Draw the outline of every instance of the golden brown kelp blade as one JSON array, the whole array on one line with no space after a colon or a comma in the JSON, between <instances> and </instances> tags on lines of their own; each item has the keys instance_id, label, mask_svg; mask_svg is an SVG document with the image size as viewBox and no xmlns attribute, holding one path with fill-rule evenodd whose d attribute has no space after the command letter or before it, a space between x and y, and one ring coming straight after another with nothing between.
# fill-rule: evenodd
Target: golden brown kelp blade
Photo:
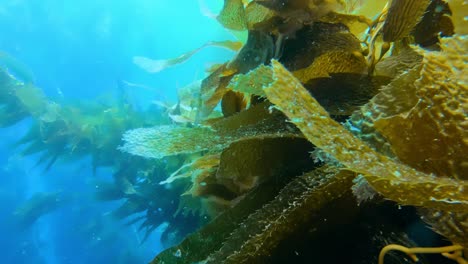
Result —
<instances>
[{"instance_id":1,"label":"golden brown kelp blade","mask_svg":"<svg viewBox=\"0 0 468 264\"><path fill-rule=\"evenodd\" d=\"M273 30L275 25L276 25L277 19L275 19L275 14L272 10L267 8L262 5L257 3L256 1L251 1L247 6L245 11L246 13L247 26L249 30L262 30L266 32Z\"/></svg>"},{"instance_id":2,"label":"golden brown kelp blade","mask_svg":"<svg viewBox=\"0 0 468 264\"><path fill-rule=\"evenodd\" d=\"M243 94L238 92L231 91L227 91L224 95L221 102L221 106L222 112L225 117L228 117L233 115L243 110L247 107L247 101Z\"/></svg>"},{"instance_id":3,"label":"golden brown kelp blade","mask_svg":"<svg viewBox=\"0 0 468 264\"><path fill-rule=\"evenodd\" d=\"M251 30L249 33L247 42L242 48L233 60L228 64L227 68L232 71L238 73L246 73L261 64L266 63L273 57L274 49L274 45L272 36L264 32L260 31Z\"/></svg>"},{"instance_id":4,"label":"golden brown kelp blade","mask_svg":"<svg viewBox=\"0 0 468 264\"><path fill-rule=\"evenodd\" d=\"M220 22L225 28L234 30L238 30L238 31L247 29L245 11L244 4L242 0L224 0L224 4L223 8L220 13L217 17L218 22Z\"/></svg>"},{"instance_id":5,"label":"golden brown kelp blade","mask_svg":"<svg viewBox=\"0 0 468 264\"><path fill-rule=\"evenodd\" d=\"M199 98L199 102L196 122L200 122L211 114L213 110L222 98L227 91L226 87L233 75L237 71L228 69L227 62L218 68L207 77L202 80L200 89Z\"/></svg>"},{"instance_id":6,"label":"golden brown kelp blade","mask_svg":"<svg viewBox=\"0 0 468 264\"><path fill-rule=\"evenodd\" d=\"M309 152L313 150L313 146L304 138L297 136L281 136L283 137L265 138L258 137L243 139L233 143L221 153L219 168L216 174L216 178L218 183L226 187L230 192L241 195L252 189L262 183L274 177L280 177L288 173L299 174L303 172L301 168L306 168L313 164Z\"/></svg>"},{"instance_id":7,"label":"golden brown kelp blade","mask_svg":"<svg viewBox=\"0 0 468 264\"><path fill-rule=\"evenodd\" d=\"M244 220L240 226L232 233L219 250L208 256L205 263L263 263L280 243L307 222L313 222L316 231L329 223L324 223L320 213L324 211L327 206L333 206L334 202L345 196L352 200L350 190L355 173L329 168L320 168L295 179L283 188L273 201L267 204Z\"/></svg>"},{"instance_id":8,"label":"golden brown kelp blade","mask_svg":"<svg viewBox=\"0 0 468 264\"><path fill-rule=\"evenodd\" d=\"M389 78L380 76L371 76L359 74L345 73L336 73L324 78L315 78L308 81L305 86L308 90L320 103L331 114L335 116L343 116L352 114L359 107L364 104L376 94L377 94L381 85L388 83ZM261 96L265 96L263 89L264 84L273 82L271 68L262 65L246 74L240 74L235 76L230 83L227 88L236 91Z\"/></svg>"},{"instance_id":9,"label":"golden brown kelp blade","mask_svg":"<svg viewBox=\"0 0 468 264\"><path fill-rule=\"evenodd\" d=\"M415 97L416 105L411 109L397 113L386 118L381 118L375 121L375 127L390 143L394 152L401 161L427 173L433 173L439 176L445 176L459 179L468 180L468 164L466 156L468 152L468 64L468 57L466 53L468 45L468 39L461 37L441 39L442 52L432 52L420 51L424 57L420 77L414 84L415 89L404 96Z\"/></svg>"},{"instance_id":10,"label":"golden brown kelp blade","mask_svg":"<svg viewBox=\"0 0 468 264\"><path fill-rule=\"evenodd\" d=\"M185 263L195 263L204 260L213 252L217 251L222 245L222 244L246 217L253 212L275 197L275 196L284 184L277 180L273 180L262 185L249 193L241 200L230 209L222 213L208 224L204 226L196 232L186 237L179 245L169 248L158 255L151 263L172 263L176 264ZM284 177L283 181L287 181L289 177Z\"/></svg>"},{"instance_id":11,"label":"golden brown kelp blade","mask_svg":"<svg viewBox=\"0 0 468 264\"><path fill-rule=\"evenodd\" d=\"M370 76L366 74L342 73L333 73L328 77L311 79L303 85L325 109L333 116L348 116L371 99L375 95L379 92L381 86L389 82L389 78L381 76Z\"/></svg>"},{"instance_id":12,"label":"golden brown kelp blade","mask_svg":"<svg viewBox=\"0 0 468 264\"><path fill-rule=\"evenodd\" d=\"M280 60L290 71L297 71L309 67L314 64L314 60L331 52L340 52L346 54L351 54L357 57L362 57L362 50L360 40L349 31L349 28L342 24L338 24L322 22L316 22L311 25L306 25L296 32L296 36L285 41L282 54ZM353 65L352 63L348 63L345 57L342 62L347 65ZM361 64L354 65L359 69L353 70L353 72L359 71ZM342 67L341 65L333 64L334 68Z\"/></svg>"},{"instance_id":13,"label":"golden brown kelp blade","mask_svg":"<svg viewBox=\"0 0 468 264\"><path fill-rule=\"evenodd\" d=\"M352 114L347 123L349 130L379 152L388 156L393 157L394 153L386 139L382 135L376 131L374 124L376 120L389 117L409 110L416 105L418 99L415 94L416 88L413 83L419 78L420 65L416 65L394 78L391 82L380 89L380 92L358 110Z\"/></svg>"},{"instance_id":14,"label":"golden brown kelp blade","mask_svg":"<svg viewBox=\"0 0 468 264\"><path fill-rule=\"evenodd\" d=\"M448 3L453 14L452 15L452 21L454 25L455 33L460 35L464 35L468 34L468 20L466 19L466 15L468 12L468 3L464 0L447 0Z\"/></svg>"},{"instance_id":15,"label":"golden brown kelp blade","mask_svg":"<svg viewBox=\"0 0 468 264\"><path fill-rule=\"evenodd\" d=\"M272 37L265 33L260 31L249 31L248 39L247 42L232 61L219 67L216 71L202 81L200 92L200 101L197 121L200 122L210 114L228 90L226 87L233 76L237 73L245 73L266 62L272 58L274 47Z\"/></svg>"},{"instance_id":16,"label":"golden brown kelp blade","mask_svg":"<svg viewBox=\"0 0 468 264\"><path fill-rule=\"evenodd\" d=\"M330 154L348 168L362 174L377 191L387 198L405 205L421 206L446 210L461 211L468 210L468 183L464 181L459 181L446 178L438 178L425 174L403 164L398 163L383 155L376 152L355 137L341 125L330 118L328 113L320 105L303 87L297 79L278 62L272 61L274 83L266 84L264 90L269 100L288 116L291 120L313 144Z\"/></svg>"},{"instance_id":17,"label":"golden brown kelp blade","mask_svg":"<svg viewBox=\"0 0 468 264\"><path fill-rule=\"evenodd\" d=\"M414 28L419 22L422 18L424 13L429 5L431 1L429 0L391 0L390 6L385 21L382 31L383 37L383 41L388 42L393 42L401 39L408 36Z\"/></svg>"}]
</instances>

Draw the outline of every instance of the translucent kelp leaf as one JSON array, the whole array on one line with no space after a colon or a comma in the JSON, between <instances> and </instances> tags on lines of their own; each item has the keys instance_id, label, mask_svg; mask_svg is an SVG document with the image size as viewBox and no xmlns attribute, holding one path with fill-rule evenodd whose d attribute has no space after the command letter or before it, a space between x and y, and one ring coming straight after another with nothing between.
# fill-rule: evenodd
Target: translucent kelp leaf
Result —
<instances>
[{"instance_id":1,"label":"translucent kelp leaf","mask_svg":"<svg viewBox=\"0 0 468 264\"><path fill-rule=\"evenodd\" d=\"M265 96L263 89L263 85L266 83L270 83L273 81L271 68L264 65L261 65L245 74L239 74L235 76L231 81L227 87L227 89L244 93L257 95L262 97Z\"/></svg>"},{"instance_id":2,"label":"translucent kelp leaf","mask_svg":"<svg viewBox=\"0 0 468 264\"><path fill-rule=\"evenodd\" d=\"M140 56L133 57L133 63L135 64L144 70L150 73L156 73L168 68L185 62L189 59L195 54L204 48L211 46L217 46L226 48L231 50L238 51L242 47L242 43L238 42L230 41L213 41L205 44L200 47L179 56L175 58L169 59L159 60L155 60Z\"/></svg>"},{"instance_id":3,"label":"translucent kelp leaf","mask_svg":"<svg viewBox=\"0 0 468 264\"><path fill-rule=\"evenodd\" d=\"M270 35L260 31L249 31L248 41L232 61L220 67L206 78L202 82L200 97L199 117L197 121L200 121L208 116L219 102L228 90L226 87L233 76L237 73L245 73L266 62L272 58L274 46L272 38Z\"/></svg>"},{"instance_id":4,"label":"translucent kelp leaf","mask_svg":"<svg viewBox=\"0 0 468 264\"><path fill-rule=\"evenodd\" d=\"M168 156L184 153L194 153L203 151L218 152L229 146L229 144L242 138L255 137L274 137L292 135L296 135L297 131L288 127L283 116L276 112L271 115L268 109L269 105L265 104L257 105L228 118L224 118L212 124L211 127L183 127L171 125L160 126L151 128L141 128L128 131L123 135L124 145L118 148L122 151L149 158L155 158L159 159Z\"/></svg>"},{"instance_id":5,"label":"translucent kelp leaf","mask_svg":"<svg viewBox=\"0 0 468 264\"><path fill-rule=\"evenodd\" d=\"M414 83L415 90L402 93L401 97L415 98L411 101L418 103L411 109L403 109L399 112L389 112L387 108L380 111L394 116L377 119L374 124L376 129L390 142L392 149L401 161L427 173L434 173L440 176L445 176L468 180L468 162L466 158L468 151L468 59L466 52L468 45L468 40L462 37L441 39L442 52L431 52L421 51L424 56L420 78ZM409 84L410 88L413 84Z\"/></svg>"},{"instance_id":6,"label":"translucent kelp leaf","mask_svg":"<svg viewBox=\"0 0 468 264\"><path fill-rule=\"evenodd\" d=\"M193 153L203 151L222 143L222 139L211 129L207 127L196 127L190 128L171 125L167 125L150 128L141 128L127 131L123 136L124 145L118 149L131 154L151 158L159 159L168 156L185 153Z\"/></svg>"},{"instance_id":7,"label":"translucent kelp leaf","mask_svg":"<svg viewBox=\"0 0 468 264\"><path fill-rule=\"evenodd\" d=\"M226 87L235 72L227 69L227 63L225 63L207 77L202 80L200 89L199 102L199 109L197 115L197 122L202 120L211 114L213 110L222 98L227 91L228 91Z\"/></svg>"},{"instance_id":8,"label":"translucent kelp leaf","mask_svg":"<svg viewBox=\"0 0 468 264\"><path fill-rule=\"evenodd\" d=\"M308 81L305 85L309 92L311 92L318 101L332 114L337 116L342 115L349 115L359 107L363 105L377 93L381 85L388 82L388 78L377 76L370 76L361 74L345 73L335 73L328 75L328 72L326 78L314 78ZM273 74L271 68L260 64L260 66L246 74L239 74L233 77L227 88L232 90L264 97L265 95L263 89L264 84L273 82Z\"/></svg>"},{"instance_id":9,"label":"translucent kelp leaf","mask_svg":"<svg viewBox=\"0 0 468 264\"><path fill-rule=\"evenodd\" d=\"M345 13L350 14L354 13L358 13L357 11L369 1L363 0L342 0L341 3L345 12ZM379 10L381 9L376 9Z\"/></svg>"},{"instance_id":10,"label":"translucent kelp leaf","mask_svg":"<svg viewBox=\"0 0 468 264\"><path fill-rule=\"evenodd\" d=\"M383 155L376 152L355 137L341 125L330 118L328 113L320 105L302 86L299 81L278 62L272 61L274 76L274 82L266 85L264 89L268 99L287 115L290 119L312 143L334 157L349 169L362 174L366 178L373 188L387 198L405 205L423 206L438 209L459 211L468 210L468 183L446 178L438 178L425 174L403 164L398 163Z\"/></svg>"},{"instance_id":11,"label":"translucent kelp leaf","mask_svg":"<svg viewBox=\"0 0 468 264\"><path fill-rule=\"evenodd\" d=\"M246 18L244 4L242 0L224 0L224 4L223 8L217 18L217 19L225 28L239 31L247 29Z\"/></svg>"},{"instance_id":12,"label":"translucent kelp leaf","mask_svg":"<svg viewBox=\"0 0 468 264\"><path fill-rule=\"evenodd\" d=\"M252 30L267 29L272 28L273 21L276 14L271 10L261 5L254 1L248 4L245 10L248 30Z\"/></svg>"},{"instance_id":13,"label":"translucent kelp leaf","mask_svg":"<svg viewBox=\"0 0 468 264\"><path fill-rule=\"evenodd\" d=\"M189 165L189 169L187 171L191 178L192 185L191 189L185 192L184 195L191 195L195 197L201 197L205 196L210 195L212 187L211 185L216 183L215 178L216 172L219 166L220 160L220 153L212 155L205 155L197 159Z\"/></svg>"},{"instance_id":14,"label":"translucent kelp leaf","mask_svg":"<svg viewBox=\"0 0 468 264\"><path fill-rule=\"evenodd\" d=\"M450 9L452 12L452 20L454 24L455 29L455 33L461 35L467 35L468 33L468 21L466 17L468 13L468 4L466 0L447 0L448 4L449 2Z\"/></svg>"},{"instance_id":15,"label":"translucent kelp leaf","mask_svg":"<svg viewBox=\"0 0 468 264\"><path fill-rule=\"evenodd\" d=\"M201 174L204 174L204 171L208 171L215 167L219 166L219 155L215 154L216 155L207 155L197 158L189 163L184 165L174 172L165 180L160 182L159 184L166 184L171 183L179 179L190 178L198 178L194 175L200 174L197 172L201 172Z\"/></svg>"},{"instance_id":16,"label":"translucent kelp leaf","mask_svg":"<svg viewBox=\"0 0 468 264\"><path fill-rule=\"evenodd\" d=\"M385 138L381 134L377 132L374 126L374 122L379 119L389 117L409 110L416 105L418 99L415 94L416 88L413 83L419 78L420 65L415 65L413 68L407 69L397 77L393 79L391 83L382 87L379 93L368 102L355 112L351 116L348 120L348 127L354 134L378 151L389 156L395 156L390 146Z\"/></svg>"}]
</instances>

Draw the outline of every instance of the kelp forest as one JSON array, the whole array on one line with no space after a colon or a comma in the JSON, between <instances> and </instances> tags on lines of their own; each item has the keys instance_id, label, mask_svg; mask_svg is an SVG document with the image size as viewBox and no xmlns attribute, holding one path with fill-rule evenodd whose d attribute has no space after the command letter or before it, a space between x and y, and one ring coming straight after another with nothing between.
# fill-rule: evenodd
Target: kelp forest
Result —
<instances>
[{"instance_id":1,"label":"kelp forest","mask_svg":"<svg viewBox=\"0 0 468 264\"><path fill-rule=\"evenodd\" d=\"M468 68L468 4L462 0L399 0L377 1L353 0L225 0L221 13L211 16L238 39L212 41L176 58L161 61L134 56L134 63L149 72L159 72L188 60L193 54L210 45L232 49L236 54L230 61L207 68L205 79L178 91L178 102L172 105L165 102L145 111L137 110L123 93L115 100L107 102L52 100L30 81L17 79L5 69L0 69L0 125L5 128L26 119L33 119L28 132L14 144L22 156L38 155L38 165L46 171L58 161L69 163L87 156L91 156L93 169L112 167L114 181L100 181L94 197L98 201L123 200L122 205L110 213L125 225L137 225L145 240L160 224L169 223L161 238L169 246L150 263L451 263L466 264L468 251ZM57 193L35 196L15 214L27 226L55 206ZM425 243L424 238L431 236L433 243Z\"/></svg>"}]
</instances>

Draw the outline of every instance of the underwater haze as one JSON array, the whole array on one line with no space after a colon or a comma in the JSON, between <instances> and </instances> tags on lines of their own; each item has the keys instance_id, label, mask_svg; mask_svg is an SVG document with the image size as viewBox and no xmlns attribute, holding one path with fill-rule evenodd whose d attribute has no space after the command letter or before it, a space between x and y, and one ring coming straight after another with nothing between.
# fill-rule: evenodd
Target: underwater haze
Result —
<instances>
[{"instance_id":1,"label":"underwater haze","mask_svg":"<svg viewBox=\"0 0 468 264\"><path fill-rule=\"evenodd\" d=\"M209 47L196 54L186 63L169 68L162 73L149 73L132 62L136 56L158 59L169 59L201 46L209 41L233 38L212 18L202 15L198 1L131 0L85 0L79 1L47 0L0 0L0 66L7 69L12 76L25 83L32 83L48 97L58 102L71 100L98 104L110 98L120 97L123 92L135 109L143 111L152 106L154 101L177 101L177 89L204 77L199 67L224 61L234 55L230 51ZM147 263L163 249L160 236L167 223L157 226L143 242L145 234L136 224L114 217L111 212L122 204L122 200L101 202L95 200L96 182L112 179L115 168L106 164L97 167L93 165L93 158L86 154L70 161L52 161L53 166L42 165L40 152L23 156L23 149L14 144L27 132L33 121L27 118L13 125L2 125L0 148L0 233L1 263ZM221 8L219 1L206 1L215 12Z\"/></svg>"}]
</instances>

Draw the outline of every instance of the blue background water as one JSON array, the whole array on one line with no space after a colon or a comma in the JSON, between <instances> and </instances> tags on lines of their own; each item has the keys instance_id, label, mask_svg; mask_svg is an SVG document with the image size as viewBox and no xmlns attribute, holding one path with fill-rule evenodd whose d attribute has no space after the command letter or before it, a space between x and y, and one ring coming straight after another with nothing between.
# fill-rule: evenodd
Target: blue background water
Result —
<instances>
[{"instance_id":1,"label":"blue background water","mask_svg":"<svg viewBox=\"0 0 468 264\"><path fill-rule=\"evenodd\" d=\"M142 85L127 88L134 99L143 107L149 104L151 100L176 100L176 89L204 76L203 70L209 63L226 61L233 54L222 49L210 48L202 50L188 62L156 74L149 74L132 64L132 56L144 56L156 59L171 58L198 47L210 40L223 40L232 38L216 21L200 14L198 1L188 0L177 1L155 0L0 0L0 50L8 53L28 66L35 76L35 84L52 98L76 98L95 101L98 96L116 92L118 81L125 81ZM92 201L93 177L89 160L85 159L78 163L59 163L43 174L43 169L34 167L35 157L20 157L10 144L25 132L30 122L27 120L9 128L0 129L0 243L0 263L147 263L162 247L159 241L158 232L154 232L149 241L140 246L139 241L142 235L137 233L134 227L127 227L105 215L119 204ZM12 214L16 207L36 193L43 191L63 191L75 197L72 203L41 218L29 229L22 231L16 230ZM222 1L206 1L213 11L219 10ZM110 176L110 169L100 169L96 177L105 178Z\"/></svg>"}]
</instances>

